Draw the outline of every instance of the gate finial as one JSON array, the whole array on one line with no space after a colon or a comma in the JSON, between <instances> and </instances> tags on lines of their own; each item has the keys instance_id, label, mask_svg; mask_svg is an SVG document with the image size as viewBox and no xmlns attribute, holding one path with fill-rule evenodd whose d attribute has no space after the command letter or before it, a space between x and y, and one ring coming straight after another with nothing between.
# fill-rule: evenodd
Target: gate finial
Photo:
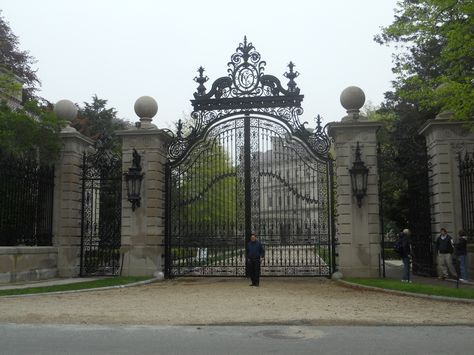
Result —
<instances>
[{"instance_id":1,"label":"gate finial","mask_svg":"<svg viewBox=\"0 0 474 355\"><path fill-rule=\"evenodd\" d=\"M206 83L209 79L208 77L203 75L203 74L205 70L202 66L200 66L197 71L199 72L199 77L195 77L194 80L194 81L198 83L199 85L197 89L197 96L202 96L205 94L206 90L204 83Z\"/></svg>"},{"instance_id":2,"label":"gate finial","mask_svg":"<svg viewBox=\"0 0 474 355\"><path fill-rule=\"evenodd\" d=\"M287 79L288 77L289 81L287 85L288 87L288 91L291 93L299 94L300 89L298 88L296 82L293 80L301 74L297 71L292 71L295 66L295 65L291 60L289 64L288 65L289 71L283 74Z\"/></svg>"},{"instance_id":3,"label":"gate finial","mask_svg":"<svg viewBox=\"0 0 474 355\"><path fill-rule=\"evenodd\" d=\"M177 133L176 134L178 138L181 138L183 133L183 124L181 119L179 119L176 125L177 131Z\"/></svg>"},{"instance_id":4,"label":"gate finial","mask_svg":"<svg viewBox=\"0 0 474 355\"><path fill-rule=\"evenodd\" d=\"M322 132L322 119L320 115L318 114L315 119L316 119L316 123L317 123L316 127L316 131L320 132L321 130Z\"/></svg>"}]
</instances>

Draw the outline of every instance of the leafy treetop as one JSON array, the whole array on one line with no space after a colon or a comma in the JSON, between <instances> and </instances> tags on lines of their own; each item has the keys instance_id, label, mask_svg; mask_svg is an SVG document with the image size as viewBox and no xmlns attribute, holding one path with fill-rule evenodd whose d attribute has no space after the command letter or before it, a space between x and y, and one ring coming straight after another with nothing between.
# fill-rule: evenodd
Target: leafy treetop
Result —
<instances>
[{"instance_id":1,"label":"leafy treetop","mask_svg":"<svg viewBox=\"0 0 474 355\"><path fill-rule=\"evenodd\" d=\"M395 93L387 96L387 100L403 101L417 107L420 110L437 112L450 111L454 113L455 118L472 122L474 117L474 2L470 0L401 0L397 4L395 19L391 25L382 29L382 33L374 37L375 41L381 44L394 44L396 51L394 55L394 65L393 72L397 75L394 84Z\"/></svg>"},{"instance_id":2,"label":"leafy treetop","mask_svg":"<svg viewBox=\"0 0 474 355\"><path fill-rule=\"evenodd\" d=\"M36 63L36 60L30 55L28 51L22 51L19 47L19 38L12 32L10 27L3 17L0 10L0 69L14 74L24 81L24 86L23 91L25 99L30 99L35 98L35 92L40 84L40 80L37 76L36 71L31 66Z\"/></svg>"}]
</instances>

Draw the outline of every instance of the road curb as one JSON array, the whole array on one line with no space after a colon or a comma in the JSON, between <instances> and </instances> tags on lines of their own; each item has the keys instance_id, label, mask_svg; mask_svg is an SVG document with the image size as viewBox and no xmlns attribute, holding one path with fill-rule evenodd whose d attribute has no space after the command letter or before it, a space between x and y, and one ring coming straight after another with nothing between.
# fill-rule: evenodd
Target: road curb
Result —
<instances>
[{"instance_id":1,"label":"road curb","mask_svg":"<svg viewBox=\"0 0 474 355\"><path fill-rule=\"evenodd\" d=\"M424 294L415 293L388 289L371 286L364 285L353 283L343 280L338 280L336 281L348 287L353 288L365 289L373 291L381 292L398 295L405 296L416 297L420 298L451 302L458 303L463 303L474 304L474 299L468 299L452 297L440 296Z\"/></svg>"},{"instance_id":2,"label":"road curb","mask_svg":"<svg viewBox=\"0 0 474 355\"><path fill-rule=\"evenodd\" d=\"M37 296L54 295L71 294L85 292L99 291L123 288L139 286L164 280L161 278L154 278L146 280L122 285L118 285L102 287L76 290L63 291L49 292L35 293L19 295L10 295L0 296L0 299L7 298L30 297Z\"/></svg>"}]
</instances>

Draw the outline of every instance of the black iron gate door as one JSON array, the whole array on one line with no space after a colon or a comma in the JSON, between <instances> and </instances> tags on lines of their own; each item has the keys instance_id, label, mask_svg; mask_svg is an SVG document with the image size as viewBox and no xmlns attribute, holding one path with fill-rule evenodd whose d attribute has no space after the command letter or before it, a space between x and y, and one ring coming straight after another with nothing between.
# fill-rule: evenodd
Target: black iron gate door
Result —
<instances>
[{"instance_id":1,"label":"black iron gate door","mask_svg":"<svg viewBox=\"0 0 474 355\"><path fill-rule=\"evenodd\" d=\"M81 240L80 276L103 275L115 275L119 274L120 260L121 232L121 209L122 171L120 154L115 154L103 148L98 148L95 154L84 154L83 161L82 194Z\"/></svg>"},{"instance_id":2,"label":"black iron gate door","mask_svg":"<svg viewBox=\"0 0 474 355\"><path fill-rule=\"evenodd\" d=\"M461 201L462 225L464 230L467 234L469 242L474 241L474 152L469 154L466 150L464 157L459 152L458 161Z\"/></svg>"},{"instance_id":3,"label":"black iron gate door","mask_svg":"<svg viewBox=\"0 0 474 355\"><path fill-rule=\"evenodd\" d=\"M399 259L399 255L393 252L393 245L401 231L407 227L411 232L412 258L413 274L427 276L435 276L435 268L433 256L433 246L431 228L432 223L431 218L430 189L429 175L431 170L424 137L399 139L405 151L400 151L392 146L387 145L383 147L379 146L378 157L380 199L382 236L381 240L383 276L385 277L385 261L391 259ZM397 204L394 196L402 201ZM399 209L395 210L392 205L396 205ZM390 177L393 181L384 181ZM397 184L403 187L396 189ZM392 189L392 195L387 193ZM407 155L411 159L405 159ZM386 192L385 183L388 188Z\"/></svg>"},{"instance_id":4,"label":"black iron gate door","mask_svg":"<svg viewBox=\"0 0 474 355\"><path fill-rule=\"evenodd\" d=\"M245 276L245 247L251 233L256 233L265 247L266 253L262 268L262 276L330 276L334 266L332 202L332 160L328 157L329 141L318 119L317 128L311 132L299 123L298 116L302 111L300 104L303 98L293 80L297 76L290 62L288 90L284 90L276 77L263 74L263 62L251 44L244 40L229 64L229 76L217 79L208 95L204 86L206 80L200 67L200 76L195 79L200 85L193 101L195 121L190 134L183 138L181 122L178 126L178 133L170 148L170 160L166 172L167 187L166 244L166 277L185 276Z\"/></svg>"}]
</instances>

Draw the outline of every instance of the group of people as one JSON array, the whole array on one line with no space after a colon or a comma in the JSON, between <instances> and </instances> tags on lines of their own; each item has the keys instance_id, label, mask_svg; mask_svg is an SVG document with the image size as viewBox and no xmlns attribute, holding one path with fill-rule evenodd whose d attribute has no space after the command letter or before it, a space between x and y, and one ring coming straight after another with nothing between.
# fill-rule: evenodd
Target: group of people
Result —
<instances>
[{"instance_id":1,"label":"group of people","mask_svg":"<svg viewBox=\"0 0 474 355\"><path fill-rule=\"evenodd\" d=\"M464 282L468 280L467 249L467 236L465 230L460 230L458 236L458 242L455 244L453 239L447 232L446 228L441 228L440 233L436 240L435 247L435 252L437 257L438 279L447 279L450 275L455 278L459 277L459 281ZM412 247L410 239L411 231L405 228L399 237L400 253L404 267L403 272L402 282L411 282L410 273L410 265L412 253ZM456 271L453 262L453 254L454 254L459 264L459 276Z\"/></svg>"},{"instance_id":2,"label":"group of people","mask_svg":"<svg viewBox=\"0 0 474 355\"><path fill-rule=\"evenodd\" d=\"M453 238L447 232L446 228L441 228L435 244L435 250L437 257L438 277L445 280L450 275L455 278L459 277L459 281L463 282L468 280L468 269L466 256L467 254L467 236L464 230L459 230L458 241L455 245ZM251 286L259 287L260 271L260 265L265 253L263 246L257 239L256 234L252 234L246 248L246 258L248 275L251 280ZM410 268L412 253L411 233L409 229L405 229L400 233L398 242L400 246L399 252L403 262L403 275L402 282L411 282L410 272ZM459 263L459 276L456 271L453 264L453 253Z\"/></svg>"}]
</instances>

